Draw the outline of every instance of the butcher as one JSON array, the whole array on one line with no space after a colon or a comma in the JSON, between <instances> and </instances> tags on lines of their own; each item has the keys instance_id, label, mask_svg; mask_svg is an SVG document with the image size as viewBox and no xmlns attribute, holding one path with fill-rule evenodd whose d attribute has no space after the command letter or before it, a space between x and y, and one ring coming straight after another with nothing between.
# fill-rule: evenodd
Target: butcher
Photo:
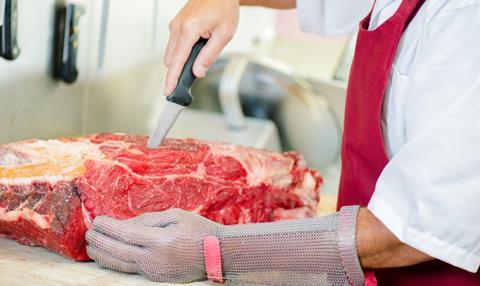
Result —
<instances>
[{"instance_id":1,"label":"butcher","mask_svg":"<svg viewBox=\"0 0 480 286\"><path fill-rule=\"evenodd\" d=\"M283 9L296 7L302 29L325 36L358 32L355 54L348 83L342 153L342 164L337 213L325 217L291 221L229 226L223 226L191 213L175 209L164 212L146 214L124 221L103 217L97 217L87 235L89 256L101 266L128 273L138 273L154 281L180 283L207 280L232 284L297 285L364 285L366 281L383 285L435 286L444 285L480 285L480 206L480 0L189 0L171 23L165 62L168 69L165 93L170 94L176 86L179 75L192 47L202 37L209 40L194 64L193 73L202 78L235 33L239 19L239 6L254 5Z\"/></svg>"}]
</instances>

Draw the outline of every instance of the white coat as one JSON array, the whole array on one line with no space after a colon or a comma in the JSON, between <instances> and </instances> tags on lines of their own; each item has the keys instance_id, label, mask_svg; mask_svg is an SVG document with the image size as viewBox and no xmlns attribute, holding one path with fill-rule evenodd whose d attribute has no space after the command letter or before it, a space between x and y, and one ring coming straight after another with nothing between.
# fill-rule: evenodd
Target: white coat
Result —
<instances>
[{"instance_id":1,"label":"white coat","mask_svg":"<svg viewBox=\"0 0 480 286\"><path fill-rule=\"evenodd\" d=\"M472 272L478 271L480 264L480 0L428 0L420 10L404 34L393 65L389 86L386 93L382 115L384 139L390 160L377 182L376 189L368 207L401 241L433 257ZM327 35L343 34L356 31L358 23L371 9L374 0L297 0L297 7L301 26L304 31ZM396 11L402 0L377 0L373 11L370 29L378 27Z\"/></svg>"}]
</instances>

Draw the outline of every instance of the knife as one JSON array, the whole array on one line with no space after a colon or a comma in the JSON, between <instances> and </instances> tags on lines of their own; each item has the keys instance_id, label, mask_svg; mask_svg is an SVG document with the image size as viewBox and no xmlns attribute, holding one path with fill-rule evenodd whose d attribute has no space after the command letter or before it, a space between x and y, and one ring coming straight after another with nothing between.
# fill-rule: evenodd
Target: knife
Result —
<instances>
[{"instance_id":1,"label":"knife","mask_svg":"<svg viewBox=\"0 0 480 286\"><path fill-rule=\"evenodd\" d=\"M177 86L171 95L168 95L166 104L158 120L156 127L151 134L148 143L148 148L155 148L159 146L170 130L181 111L191 104L193 100L193 98L190 93L190 89L196 79L195 75L193 73L192 69L194 62L202 48L204 47L208 40L201 38L193 47L180 75Z\"/></svg>"}]
</instances>

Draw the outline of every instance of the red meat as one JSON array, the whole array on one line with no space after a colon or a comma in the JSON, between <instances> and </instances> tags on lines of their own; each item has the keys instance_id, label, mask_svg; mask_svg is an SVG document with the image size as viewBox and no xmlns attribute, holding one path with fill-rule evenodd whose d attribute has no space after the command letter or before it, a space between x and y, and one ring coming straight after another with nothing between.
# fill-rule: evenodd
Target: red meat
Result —
<instances>
[{"instance_id":1,"label":"red meat","mask_svg":"<svg viewBox=\"0 0 480 286\"><path fill-rule=\"evenodd\" d=\"M104 215L125 219L147 212L161 211L171 208L180 208L198 213L210 219L225 224L260 222L308 217L314 216L319 199L319 190L322 180L316 171L308 169L300 155L293 152L281 154L245 147L187 139L183 140L168 139L158 149L147 149L146 144L147 137L121 134L100 134L82 138L68 138L47 141L35 140L18 142L0 146L0 233L23 244L42 246L76 260L88 260L85 249L84 235L94 217Z\"/></svg>"}]
</instances>

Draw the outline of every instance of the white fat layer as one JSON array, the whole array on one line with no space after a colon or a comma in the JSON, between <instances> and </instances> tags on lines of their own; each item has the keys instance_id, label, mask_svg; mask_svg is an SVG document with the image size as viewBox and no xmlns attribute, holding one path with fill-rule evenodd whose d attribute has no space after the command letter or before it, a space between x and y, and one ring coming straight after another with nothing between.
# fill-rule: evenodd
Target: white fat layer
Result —
<instances>
[{"instance_id":1,"label":"white fat layer","mask_svg":"<svg viewBox=\"0 0 480 286\"><path fill-rule=\"evenodd\" d=\"M298 195L298 196L306 206L310 206L316 208L317 203L313 198L314 193L317 191L315 187L316 187L316 182L314 178L311 173L308 172L304 174L304 178L301 185L297 186L294 190L294 193Z\"/></svg>"},{"instance_id":2,"label":"white fat layer","mask_svg":"<svg viewBox=\"0 0 480 286\"><path fill-rule=\"evenodd\" d=\"M10 179L8 178L0 178L0 184L9 185L28 185L32 183L34 181L38 181L50 183L55 183L61 181L68 180L72 179L66 176L36 176L34 177L26 177Z\"/></svg>"},{"instance_id":3,"label":"white fat layer","mask_svg":"<svg viewBox=\"0 0 480 286\"><path fill-rule=\"evenodd\" d=\"M72 171L87 159L104 159L105 155L100 150L98 145L92 143L87 139L80 139L76 141L44 140L24 141L6 145L13 152L5 154L5 166L8 159L8 167L14 168L19 166L18 164L10 165L15 160L22 165L31 164L37 164L48 161L52 158L68 158L69 165L64 166L63 174L67 174ZM279 154L268 152L262 152L256 149L254 153L248 148L244 148L240 146L228 145L209 142L213 156L229 156L235 158L243 167L247 172L247 183L252 186L267 183L276 188L286 188L292 183L292 177L290 172L293 167L294 160ZM73 179L61 174L47 174L43 176L16 178L0 178L0 184L29 184L33 181L42 181L53 183L63 180ZM29 160L27 164L23 158L23 163L12 157L15 156L15 150L27 156ZM205 167L200 163L195 174L202 178L205 174ZM108 142L108 145L124 145L124 142Z\"/></svg>"},{"instance_id":4,"label":"white fat layer","mask_svg":"<svg viewBox=\"0 0 480 286\"><path fill-rule=\"evenodd\" d=\"M0 166L7 168L15 168L24 165L24 166L52 162L49 164L55 164L55 158L63 159L61 158L68 158L68 163L62 171L67 174L73 171L87 159L101 159L106 158L97 145L85 140L68 142L64 142L59 140L49 140L45 141L37 140L35 141L26 141L8 145L11 152L7 153L2 156L4 162L0 162ZM62 174L46 174L43 176L39 176L16 178L0 178L0 184L7 184L16 185L29 184L33 181L41 181L53 183L63 180L70 180L71 178ZM16 161L20 164L9 164L14 161L15 151L25 155L29 160L22 159L22 161Z\"/></svg>"},{"instance_id":5,"label":"white fat layer","mask_svg":"<svg viewBox=\"0 0 480 286\"><path fill-rule=\"evenodd\" d=\"M25 220L30 221L37 225L40 229L46 229L50 228L51 222L55 216L51 215L43 215L39 214L32 210L28 208L20 208L20 207L15 210L9 211L5 208L0 207L0 220L8 222L15 222L21 218Z\"/></svg>"},{"instance_id":6,"label":"white fat layer","mask_svg":"<svg viewBox=\"0 0 480 286\"><path fill-rule=\"evenodd\" d=\"M0 155L0 166L8 167L13 166L17 166L28 162L29 161L24 158L20 157L16 154L12 152L8 152L10 153L7 153Z\"/></svg>"},{"instance_id":7,"label":"white fat layer","mask_svg":"<svg viewBox=\"0 0 480 286\"><path fill-rule=\"evenodd\" d=\"M60 158L67 156L78 159L81 159L85 157L92 158L104 158L104 154L99 149L97 144L94 144L87 140L72 141L50 140L37 140L33 141L28 141L23 143L13 144L9 147L16 149L37 159L47 159L46 156L53 155ZM42 153L38 154L41 149Z\"/></svg>"},{"instance_id":8,"label":"white fat layer","mask_svg":"<svg viewBox=\"0 0 480 286\"><path fill-rule=\"evenodd\" d=\"M87 229L90 229L92 225L92 221L90 213L87 211L83 203L81 203L81 207L84 223L86 225Z\"/></svg>"}]
</instances>

